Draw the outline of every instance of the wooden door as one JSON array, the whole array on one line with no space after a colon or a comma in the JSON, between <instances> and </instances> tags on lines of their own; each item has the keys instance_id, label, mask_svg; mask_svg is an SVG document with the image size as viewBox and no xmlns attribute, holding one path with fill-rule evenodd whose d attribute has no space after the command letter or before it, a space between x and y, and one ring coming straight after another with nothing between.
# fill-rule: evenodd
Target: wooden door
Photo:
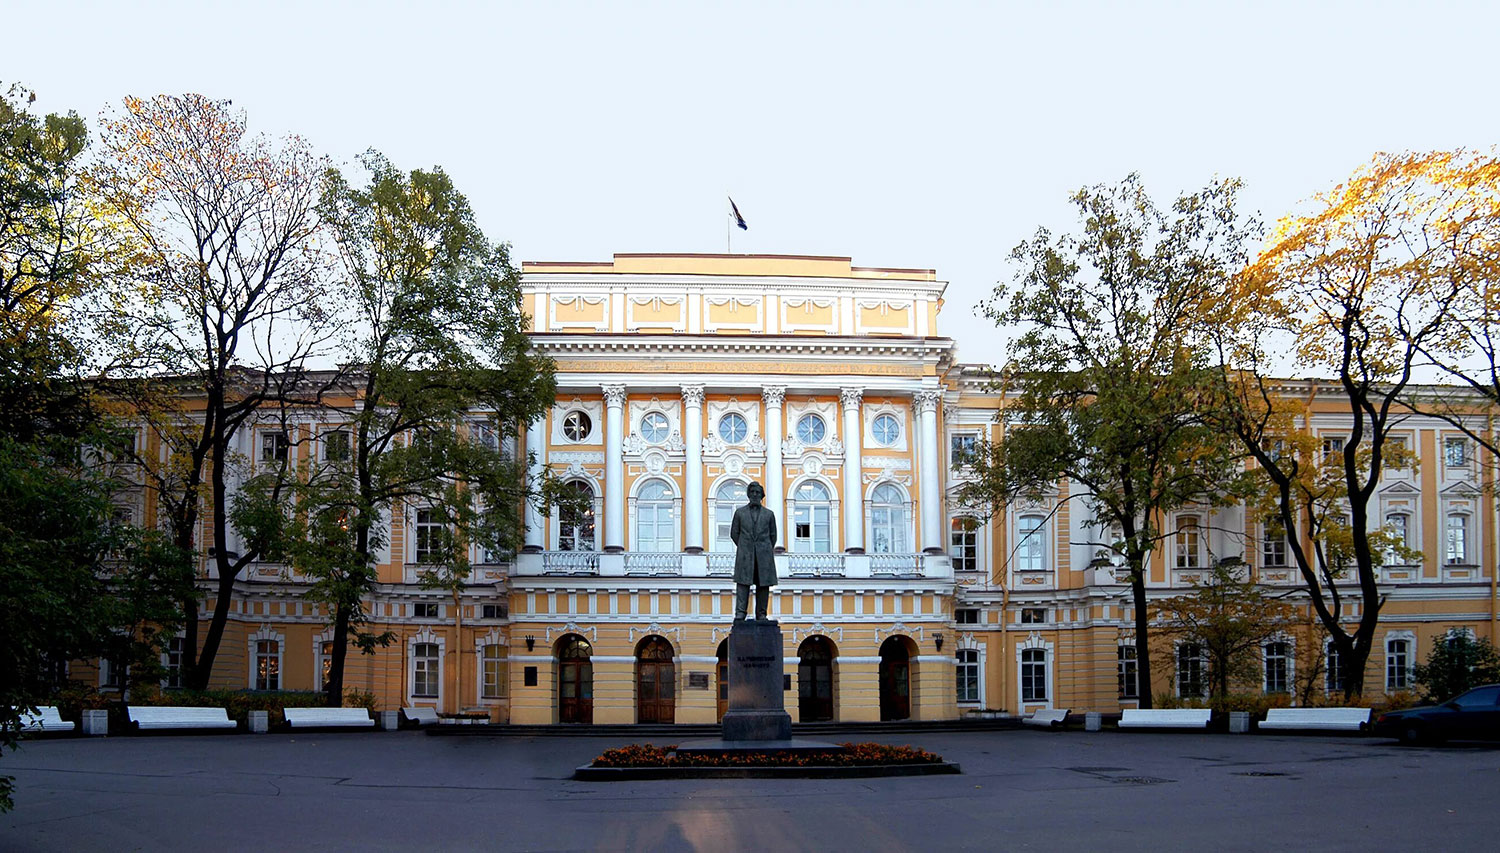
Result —
<instances>
[{"instance_id":1,"label":"wooden door","mask_svg":"<svg viewBox=\"0 0 1500 853\"><path fill-rule=\"evenodd\" d=\"M833 719L832 651L830 642L825 637L812 637L804 642L799 651L798 684L799 721L804 722L829 721Z\"/></svg>"},{"instance_id":2,"label":"wooden door","mask_svg":"<svg viewBox=\"0 0 1500 853\"><path fill-rule=\"evenodd\" d=\"M722 721L728 709L728 699L729 693L727 655L727 640L720 643L717 653L717 721Z\"/></svg>"},{"instance_id":3,"label":"wooden door","mask_svg":"<svg viewBox=\"0 0 1500 853\"><path fill-rule=\"evenodd\" d=\"M637 699L639 723L673 723L675 719L675 668L672 649L667 641L659 637L650 637L639 647L637 665Z\"/></svg>"},{"instance_id":4,"label":"wooden door","mask_svg":"<svg viewBox=\"0 0 1500 853\"><path fill-rule=\"evenodd\" d=\"M591 646L581 637L571 636L563 640L559 653L558 673L559 723L592 724L592 668L590 660Z\"/></svg>"},{"instance_id":5,"label":"wooden door","mask_svg":"<svg viewBox=\"0 0 1500 853\"><path fill-rule=\"evenodd\" d=\"M901 720L910 718L909 654L905 646L899 638L891 637L880 648L880 707L882 720Z\"/></svg>"}]
</instances>

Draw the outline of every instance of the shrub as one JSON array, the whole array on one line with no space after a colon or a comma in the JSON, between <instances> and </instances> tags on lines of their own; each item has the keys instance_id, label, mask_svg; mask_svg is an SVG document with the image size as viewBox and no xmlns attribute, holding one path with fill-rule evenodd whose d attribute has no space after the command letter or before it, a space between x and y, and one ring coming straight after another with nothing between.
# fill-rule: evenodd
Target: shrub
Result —
<instances>
[{"instance_id":1,"label":"shrub","mask_svg":"<svg viewBox=\"0 0 1500 853\"><path fill-rule=\"evenodd\" d=\"M876 765L942 763L941 756L914 747L852 742L840 744L846 749L842 752L814 752L755 754L677 754L675 745L634 744L604 751L591 765L597 767L718 767L751 766L762 767L863 766Z\"/></svg>"},{"instance_id":2,"label":"shrub","mask_svg":"<svg viewBox=\"0 0 1500 853\"><path fill-rule=\"evenodd\" d=\"M1444 702L1476 686L1500 681L1500 656L1487 639L1474 640L1465 634L1453 634L1434 647L1425 664L1418 664L1413 671L1414 679L1421 691L1422 701L1434 704Z\"/></svg>"},{"instance_id":3,"label":"shrub","mask_svg":"<svg viewBox=\"0 0 1500 853\"><path fill-rule=\"evenodd\" d=\"M284 722L284 707L318 707L324 705L324 693L308 691L261 691L212 689L203 691L181 690L143 690L133 692L132 705L169 705L223 707L229 717L239 723L247 723L249 711L256 710L268 711L270 725L279 725Z\"/></svg>"},{"instance_id":4,"label":"shrub","mask_svg":"<svg viewBox=\"0 0 1500 853\"><path fill-rule=\"evenodd\" d=\"M365 709L373 714L379 711L379 701L373 692L350 688L345 691L343 707L352 708L356 707Z\"/></svg>"}]
</instances>

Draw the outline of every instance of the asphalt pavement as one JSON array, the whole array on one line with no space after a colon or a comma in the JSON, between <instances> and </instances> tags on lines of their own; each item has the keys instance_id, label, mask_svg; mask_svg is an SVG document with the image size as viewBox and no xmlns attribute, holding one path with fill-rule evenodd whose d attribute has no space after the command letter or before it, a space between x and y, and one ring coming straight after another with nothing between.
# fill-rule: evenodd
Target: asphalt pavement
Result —
<instances>
[{"instance_id":1,"label":"asphalt pavement","mask_svg":"<svg viewBox=\"0 0 1500 853\"><path fill-rule=\"evenodd\" d=\"M793 851L1018 850L1494 850L1500 833L1500 745L1469 744L1417 749L1365 737L1042 731L913 733L883 740L922 746L962 765L963 775L881 779L577 782L569 774L619 739L431 737L419 732L76 738L32 740L0 759L0 773L17 777L17 809L0 817L0 851L603 850Z\"/></svg>"}]
</instances>

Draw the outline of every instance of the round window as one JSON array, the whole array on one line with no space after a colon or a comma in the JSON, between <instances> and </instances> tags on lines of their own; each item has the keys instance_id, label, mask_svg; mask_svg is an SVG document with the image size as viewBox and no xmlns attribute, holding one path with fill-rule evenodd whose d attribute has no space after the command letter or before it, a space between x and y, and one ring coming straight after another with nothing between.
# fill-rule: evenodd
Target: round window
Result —
<instances>
[{"instance_id":1,"label":"round window","mask_svg":"<svg viewBox=\"0 0 1500 853\"><path fill-rule=\"evenodd\" d=\"M659 412L649 412L642 418L640 430L642 436L648 443L659 444L667 439L669 432L669 423L665 415Z\"/></svg>"},{"instance_id":2,"label":"round window","mask_svg":"<svg viewBox=\"0 0 1500 853\"><path fill-rule=\"evenodd\" d=\"M562 427L564 436L570 441L582 441L588 436L591 430L591 419L582 411L572 411L565 416Z\"/></svg>"},{"instance_id":3,"label":"round window","mask_svg":"<svg viewBox=\"0 0 1500 853\"><path fill-rule=\"evenodd\" d=\"M806 445L815 445L822 442L826 434L826 427L822 418L815 414L804 414L798 421L796 427L796 435L801 442Z\"/></svg>"},{"instance_id":4,"label":"round window","mask_svg":"<svg viewBox=\"0 0 1500 853\"><path fill-rule=\"evenodd\" d=\"M901 431L900 424L895 416L888 414L881 414L875 418L872 424L872 432L875 440L878 444L888 447L897 443L900 437Z\"/></svg>"},{"instance_id":5,"label":"round window","mask_svg":"<svg viewBox=\"0 0 1500 853\"><path fill-rule=\"evenodd\" d=\"M718 434L723 441L729 444L737 444L745 440L748 433L748 426L744 417L737 413L728 413L721 418L718 425Z\"/></svg>"}]
</instances>

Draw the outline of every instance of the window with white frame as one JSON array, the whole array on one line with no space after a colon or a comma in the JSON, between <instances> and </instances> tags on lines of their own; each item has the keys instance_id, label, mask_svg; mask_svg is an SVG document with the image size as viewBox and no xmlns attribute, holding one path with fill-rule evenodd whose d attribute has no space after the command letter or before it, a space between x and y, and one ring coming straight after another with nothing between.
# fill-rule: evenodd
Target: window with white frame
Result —
<instances>
[{"instance_id":1,"label":"window with white frame","mask_svg":"<svg viewBox=\"0 0 1500 853\"><path fill-rule=\"evenodd\" d=\"M1132 644L1117 645L1117 678L1118 698L1123 699L1139 699L1137 647Z\"/></svg>"},{"instance_id":2,"label":"window with white frame","mask_svg":"<svg viewBox=\"0 0 1500 853\"><path fill-rule=\"evenodd\" d=\"M261 433L261 448L260 461L265 462L284 462L288 460L290 442L286 433L279 431L266 431Z\"/></svg>"},{"instance_id":3,"label":"window with white frame","mask_svg":"<svg viewBox=\"0 0 1500 853\"><path fill-rule=\"evenodd\" d=\"M888 482L875 487L871 496L871 553L909 553L906 496L900 487Z\"/></svg>"},{"instance_id":4,"label":"window with white frame","mask_svg":"<svg viewBox=\"0 0 1500 853\"><path fill-rule=\"evenodd\" d=\"M107 689L121 689L125 687L128 681L128 663L124 657L112 658L106 656L99 659L99 687Z\"/></svg>"},{"instance_id":5,"label":"window with white frame","mask_svg":"<svg viewBox=\"0 0 1500 853\"><path fill-rule=\"evenodd\" d=\"M581 442L589 436L593 425L589 417L585 412L575 410L566 414L563 419L562 430L564 437L571 442Z\"/></svg>"},{"instance_id":6,"label":"window with white frame","mask_svg":"<svg viewBox=\"0 0 1500 853\"><path fill-rule=\"evenodd\" d=\"M795 553L830 553L832 548L830 520L831 503L829 490L817 481L805 481L794 492L794 503L792 549Z\"/></svg>"},{"instance_id":7,"label":"window with white frame","mask_svg":"<svg viewBox=\"0 0 1500 853\"><path fill-rule=\"evenodd\" d=\"M901 423L893 414L880 414L875 417L871 425L871 432L877 445L884 447L893 447L899 442L901 435Z\"/></svg>"},{"instance_id":8,"label":"window with white frame","mask_svg":"<svg viewBox=\"0 0 1500 853\"><path fill-rule=\"evenodd\" d=\"M1262 540L1262 566L1274 568L1287 566L1287 559L1288 551L1286 537L1281 533L1268 525L1263 527Z\"/></svg>"},{"instance_id":9,"label":"window with white frame","mask_svg":"<svg viewBox=\"0 0 1500 853\"><path fill-rule=\"evenodd\" d=\"M714 520L714 536L712 547L713 552L734 552L736 547L730 537L733 515L736 509L747 502L747 483L740 481L727 481L722 483L715 489Z\"/></svg>"},{"instance_id":10,"label":"window with white frame","mask_svg":"<svg viewBox=\"0 0 1500 853\"><path fill-rule=\"evenodd\" d=\"M1403 435L1388 435L1382 450L1383 458L1382 467L1389 469L1405 469L1409 464L1410 457L1408 436Z\"/></svg>"},{"instance_id":11,"label":"window with white frame","mask_svg":"<svg viewBox=\"0 0 1500 853\"><path fill-rule=\"evenodd\" d=\"M275 691L280 689L281 645L280 640L270 639L256 639L254 647L254 655L252 663L253 689L260 691Z\"/></svg>"},{"instance_id":12,"label":"window with white frame","mask_svg":"<svg viewBox=\"0 0 1500 853\"><path fill-rule=\"evenodd\" d=\"M1023 624L1044 624L1048 622L1048 612L1046 608L1040 607L1022 607L1020 613L1020 622Z\"/></svg>"},{"instance_id":13,"label":"window with white frame","mask_svg":"<svg viewBox=\"0 0 1500 853\"><path fill-rule=\"evenodd\" d=\"M1445 532L1445 562L1449 564L1469 564L1469 516L1464 513L1449 513L1446 519Z\"/></svg>"},{"instance_id":14,"label":"window with white frame","mask_svg":"<svg viewBox=\"0 0 1500 853\"><path fill-rule=\"evenodd\" d=\"M1178 696L1184 698L1202 698L1206 693L1205 673L1207 668L1203 647L1197 643L1181 643L1177 649L1176 669Z\"/></svg>"},{"instance_id":15,"label":"window with white frame","mask_svg":"<svg viewBox=\"0 0 1500 853\"><path fill-rule=\"evenodd\" d=\"M980 702L979 687L979 651L972 649L959 649L956 654L956 677L957 699L958 703L976 703Z\"/></svg>"},{"instance_id":16,"label":"window with white frame","mask_svg":"<svg viewBox=\"0 0 1500 853\"><path fill-rule=\"evenodd\" d=\"M1386 649L1385 667L1386 671L1386 690L1389 692L1409 689L1411 684L1413 640L1405 637L1387 638L1385 645Z\"/></svg>"},{"instance_id":17,"label":"window with white frame","mask_svg":"<svg viewBox=\"0 0 1500 853\"><path fill-rule=\"evenodd\" d=\"M1325 643L1325 691L1329 693L1341 692L1344 688L1345 670L1342 654L1336 644L1330 640Z\"/></svg>"},{"instance_id":18,"label":"window with white frame","mask_svg":"<svg viewBox=\"0 0 1500 853\"><path fill-rule=\"evenodd\" d=\"M637 492L636 503L636 537L635 550L646 552L664 552L676 550L675 537L675 502L670 487L661 480L653 479L643 484Z\"/></svg>"},{"instance_id":19,"label":"window with white frame","mask_svg":"<svg viewBox=\"0 0 1500 853\"><path fill-rule=\"evenodd\" d=\"M594 490L588 482L581 480L572 480L564 485L574 499L559 512L559 535L558 548L562 551L596 551L595 538Z\"/></svg>"},{"instance_id":20,"label":"window with white frame","mask_svg":"<svg viewBox=\"0 0 1500 853\"><path fill-rule=\"evenodd\" d=\"M1404 564L1409 558L1403 556L1401 552L1409 547L1410 516L1403 512L1388 513L1385 519L1385 527L1390 539L1390 548L1387 555L1387 562L1395 564Z\"/></svg>"},{"instance_id":21,"label":"window with white frame","mask_svg":"<svg viewBox=\"0 0 1500 853\"><path fill-rule=\"evenodd\" d=\"M330 680L334 657L334 643L331 639L318 642L318 658L317 662L320 679L320 689L326 692Z\"/></svg>"},{"instance_id":22,"label":"window with white frame","mask_svg":"<svg viewBox=\"0 0 1500 853\"><path fill-rule=\"evenodd\" d=\"M441 675L441 658L438 644L425 642L412 644L412 696L423 698L438 698Z\"/></svg>"},{"instance_id":23,"label":"window with white frame","mask_svg":"<svg viewBox=\"0 0 1500 853\"><path fill-rule=\"evenodd\" d=\"M954 516L950 523L950 539L949 554L955 571L966 571L978 569L978 535L979 523L975 518L964 516Z\"/></svg>"},{"instance_id":24,"label":"window with white frame","mask_svg":"<svg viewBox=\"0 0 1500 853\"><path fill-rule=\"evenodd\" d=\"M721 417L718 424L718 435L727 445L737 445L745 441L749 433L748 424L744 416L736 412L728 412Z\"/></svg>"},{"instance_id":25,"label":"window with white frame","mask_svg":"<svg viewBox=\"0 0 1500 853\"><path fill-rule=\"evenodd\" d=\"M1444 456L1446 468L1463 468L1469 465L1468 440L1461 437L1449 437L1444 439Z\"/></svg>"},{"instance_id":26,"label":"window with white frame","mask_svg":"<svg viewBox=\"0 0 1500 853\"><path fill-rule=\"evenodd\" d=\"M950 464L955 468L963 468L972 465L978 442L978 436L974 433L956 433L950 436Z\"/></svg>"},{"instance_id":27,"label":"window with white frame","mask_svg":"<svg viewBox=\"0 0 1500 853\"><path fill-rule=\"evenodd\" d=\"M955 608L954 613L954 620L956 624L980 624L980 610L977 608Z\"/></svg>"},{"instance_id":28,"label":"window with white frame","mask_svg":"<svg viewBox=\"0 0 1500 853\"><path fill-rule=\"evenodd\" d=\"M166 689L181 689L184 685L183 675L186 650L186 641L184 636L175 635L167 638L162 655L163 675L161 686Z\"/></svg>"},{"instance_id":29,"label":"window with white frame","mask_svg":"<svg viewBox=\"0 0 1500 853\"><path fill-rule=\"evenodd\" d=\"M1045 649L1038 648L1022 649L1021 656L1021 685L1023 702L1043 702L1047 700L1047 653Z\"/></svg>"},{"instance_id":30,"label":"window with white frame","mask_svg":"<svg viewBox=\"0 0 1500 853\"><path fill-rule=\"evenodd\" d=\"M1203 563L1200 552L1202 544L1202 540L1199 517L1195 515L1182 515L1177 517L1177 524L1174 540L1175 566L1180 569L1189 569L1200 568Z\"/></svg>"},{"instance_id":31,"label":"window with white frame","mask_svg":"<svg viewBox=\"0 0 1500 853\"><path fill-rule=\"evenodd\" d=\"M323 460L330 462L341 462L349 460L351 445L351 433L343 428L325 431L322 435Z\"/></svg>"},{"instance_id":32,"label":"window with white frame","mask_svg":"<svg viewBox=\"0 0 1500 853\"><path fill-rule=\"evenodd\" d=\"M1331 436L1323 438L1322 443L1322 458L1324 463L1335 462L1339 461L1333 457L1342 456L1345 445L1345 438L1340 436Z\"/></svg>"},{"instance_id":33,"label":"window with white frame","mask_svg":"<svg viewBox=\"0 0 1500 853\"><path fill-rule=\"evenodd\" d=\"M653 411L645 414L642 418L640 424L640 435L648 444L660 444L666 441L670 433L670 424L665 414Z\"/></svg>"},{"instance_id":34,"label":"window with white frame","mask_svg":"<svg viewBox=\"0 0 1500 853\"><path fill-rule=\"evenodd\" d=\"M798 420L795 429L797 438L803 445L814 446L822 443L826 435L827 429L823 418L813 413L803 414Z\"/></svg>"},{"instance_id":35,"label":"window with white frame","mask_svg":"<svg viewBox=\"0 0 1500 853\"><path fill-rule=\"evenodd\" d=\"M1268 694L1289 692L1290 684L1290 665L1291 655L1290 644L1284 641L1273 641L1263 646L1264 664L1264 692Z\"/></svg>"},{"instance_id":36,"label":"window with white frame","mask_svg":"<svg viewBox=\"0 0 1500 853\"><path fill-rule=\"evenodd\" d=\"M488 699L502 698L505 694L506 680L504 647L498 644L483 645L481 656L481 697Z\"/></svg>"},{"instance_id":37,"label":"window with white frame","mask_svg":"<svg viewBox=\"0 0 1500 853\"><path fill-rule=\"evenodd\" d=\"M1046 567L1046 554L1045 521L1042 515L1023 515L1018 518L1017 523L1018 542L1016 552L1016 568L1021 571L1043 571Z\"/></svg>"},{"instance_id":38,"label":"window with white frame","mask_svg":"<svg viewBox=\"0 0 1500 853\"><path fill-rule=\"evenodd\" d=\"M414 559L417 564L435 564L443 559L445 548L445 527L437 510L430 508L420 508L415 511Z\"/></svg>"},{"instance_id":39,"label":"window with white frame","mask_svg":"<svg viewBox=\"0 0 1500 853\"><path fill-rule=\"evenodd\" d=\"M436 602L417 602L413 604L413 618L422 619L439 619L439 604Z\"/></svg>"}]
</instances>

